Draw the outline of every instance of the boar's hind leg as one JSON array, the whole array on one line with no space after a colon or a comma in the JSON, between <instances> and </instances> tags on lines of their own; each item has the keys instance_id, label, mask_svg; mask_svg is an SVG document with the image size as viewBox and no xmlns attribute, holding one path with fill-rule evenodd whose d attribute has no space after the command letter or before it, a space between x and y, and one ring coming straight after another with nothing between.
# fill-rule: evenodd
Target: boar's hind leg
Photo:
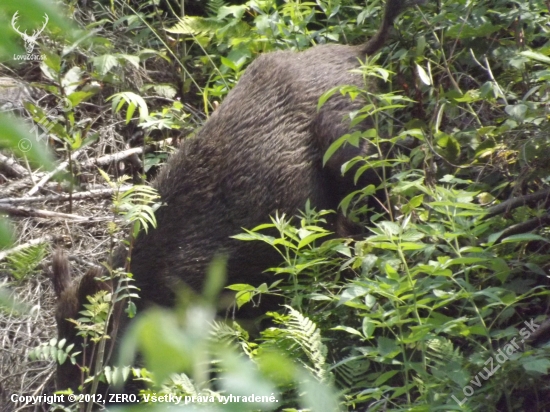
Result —
<instances>
[{"instance_id":1,"label":"boar's hind leg","mask_svg":"<svg viewBox=\"0 0 550 412\"><path fill-rule=\"evenodd\" d=\"M342 167L345 163L357 157L369 156L376 152L376 148L365 139L361 139L357 147L347 142L334 152L323 167L323 183L325 191L329 197L329 203L333 209L337 209L340 202L350 193L372 184L376 186L380 184L379 171L373 169L365 171L356 182L354 181L356 172L365 163L359 162L343 174ZM312 125L312 134L322 159L330 145L344 135L357 130L366 130L369 126L368 121L350 129L348 115L352 110L356 110L355 104L348 104L338 109L338 105L342 106L342 101L333 103L333 108L331 104L330 99L317 116ZM361 227L347 218L338 210L335 230L338 235L343 237L356 235L362 232ZM370 207L378 208L379 203L373 199L366 199L365 204Z\"/></svg>"}]
</instances>

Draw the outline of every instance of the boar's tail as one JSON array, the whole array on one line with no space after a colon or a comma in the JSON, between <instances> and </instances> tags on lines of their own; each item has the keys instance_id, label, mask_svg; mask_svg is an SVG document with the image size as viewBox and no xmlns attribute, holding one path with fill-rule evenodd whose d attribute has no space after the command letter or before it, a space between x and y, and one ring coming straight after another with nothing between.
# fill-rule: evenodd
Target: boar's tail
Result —
<instances>
[{"instance_id":1,"label":"boar's tail","mask_svg":"<svg viewBox=\"0 0 550 412\"><path fill-rule=\"evenodd\" d=\"M423 4L426 0L387 0L382 24L377 32L361 49L364 54L369 55L375 54L384 44L387 38L390 29L393 25L395 19L407 8L416 5Z\"/></svg>"}]
</instances>

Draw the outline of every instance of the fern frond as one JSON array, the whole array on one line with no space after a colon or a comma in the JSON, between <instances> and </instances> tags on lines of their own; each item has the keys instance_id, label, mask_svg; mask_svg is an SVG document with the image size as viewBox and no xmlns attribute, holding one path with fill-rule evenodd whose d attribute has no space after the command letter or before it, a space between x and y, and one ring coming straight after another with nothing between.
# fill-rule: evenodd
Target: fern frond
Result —
<instances>
[{"instance_id":1,"label":"fern frond","mask_svg":"<svg viewBox=\"0 0 550 412\"><path fill-rule=\"evenodd\" d=\"M186 374L182 373L180 374L175 374L170 376L166 383L162 386L163 392L168 393L174 393L174 391L185 395L197 397L201 392Z\"/></svg>"},{"instance_id":2,"label":"fern frond","mask_svg":"<svg viewBox=\"0 0 550 412\"><path fill-rule=\"evenodd\" d=\"M321 334L315 323L293 308L288 306L290 318L287 327L290 335L300 346L312 364L312 367L308 367L321 382L325 381L327 372L326 358L327 348L322 342Z\"/></svg>"},{"instance_id":3,"label":"fern frond","mask_svg":"<svg viewBox=\"0 0 550 412\"><path fill-rule=\"evenodd\" d=\"M241 327L238 323L234 322L231 324L213 321L210 333L214 340L223 343L238 345L249 358L252 359L255 353L255 351L258 345L249 341L249 333Z\"/></svg>"},{"instance_id":4,"label":"fern frond","mask_svg":"<svg viewBox=\"0 0 550 412\"><path fill-rule=\"evenodd\" d=\"M171 33L193 36L200 39L201 44L206 44L212 39L216 37L225 39L229 38L234 40L246 37L251 35L251 28L249 24L237 18L230 19L226 17L219 19L212 17L208 18L191 16L187 16L179 20L179 22L172 27L166 30Z\"/></svg>"},{"instance_id":5,"label":"fern frond","mask_svg":"<svg viewBox=\"0 0 550 412\"><path fill-rule=\"evenodd\" d=\"M166 29L170 33L187 35L211 37L215 36L216 32L224 27L226 23L222 21L212 18L208 18L192 16L185 16L176 23L173 27Z\"/></svg>"},{"instance_id":6,"label":"fern frond","mask_svg":"<svg viewBox=\"0 0 550 412\"><path fill-rule=\"evenodd\" d=\"M462 356L458 348L455 348L452 341L438 336L437 338L431 339L426 342L426 359L431 366L438 369L440 366L447 365L452 362L457 362L462 363Z\"/></svg>"},{"instance_id":7,"label":"fern frond","mask_svg":"<svg viewBox=\"0 0 550 412\"><path fill-rule=\"evenodd\" d=\"M40 243L42 244L33 245L11 254L7 256L8 270L16 280L21 281L30 276L34 272L36 268L45 257L46 255L46 243Z\"/></svg>"},{"instance_id":8,"label":"fern frond","mask_svg":"<svg viewBox=\"0 0 550 412\"><path fill-rule=\"evenodd\" d=\"M155 203L159 196L157 191L152 187L144 185L135 185L126 191L122 192L117 191L113 196L113 204L115 211L123 216L127 222L138 222L147 233L149 226L156 227L156 220L154 212L160 205L160 203Z\"/></svg>"},{"instance_id":9,"label":"fern frond","mask_svg":"<svg viewBox=\"0 0 550 412\"><path fill-rule=\"evenodd\" d=\"M226 0L208 0L206 6L206 10L208 15L211 16L216 16L221 8L227 5L225 1Z\"/></svg>"},{"instance_id":10,"label":"fern frond","mask_svg":"<svg viewBox=\"0 0 550 412\"><path fill-rule=\"evenodd\" d=\"M342 360L332 367L335 375L338 386L351 389L358 388L364 388L368 384L367 375L370 369L370 361L362 355L350 356Z\"/></svg>"},{"instance_id":11,"label":"fern frond","mask_svg":"<svg viewBox=\"0 0 550 412\"><path fill-rule=\"evenodd\" d=\"M270 328L262 332L262 336L264 340L263 345L268 346L272 345L281 351L286 353L290 358L295 358L321 382L326 381L328 373L328 367L326 361L327 348L322 342L322 338L320 332L315 323L295 309L287 306L289 313L285 316L277 314L272 314L275 322L281 324L282 328ZM307 360L300 359L304 354Z\"/></svg>"}]
</instances>

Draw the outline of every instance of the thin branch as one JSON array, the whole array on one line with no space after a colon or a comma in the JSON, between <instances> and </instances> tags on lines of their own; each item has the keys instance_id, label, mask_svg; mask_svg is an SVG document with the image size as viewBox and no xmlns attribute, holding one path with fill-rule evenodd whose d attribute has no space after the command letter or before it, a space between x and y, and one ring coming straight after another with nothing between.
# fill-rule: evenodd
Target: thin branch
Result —
<instances>
[{"instance_id":1,"label":"thin branch","mask_svg":"<svg viewBox=\"0 0 550 412\"><path fill-rule=\"evenodd\" d=\"M513 225L501 232L500 236L495 240L495 243L499 243L503 239L510 236L518 234L526 233L543 226L550 224L550 214L547 214L540 217L536 217L520 223Z\"/></svg>"},{"instance_id":2,"label":"thin branch","mask_svg":"<svg viewBox=\"0 0 550 412\"><path fill-rule=\"evenodd\" d=\"M542 200L549 201L550 199L550 189L546 189L532 194L510 199L488 209L487 214L483 217L486 219L503 213L508 212L518 207L526 205L535 203Z\"/></svg>"},{"instance_id":3,"label":"thin branch","mask_svg":"<svg viewBox=\"0 0 550 412\"><path fill-rule=\"evenodd\" d=\"M140 155L143 151L142 147L128 149L114 154L107 155L97 158L93 158L86 161L80 163L80 167L87 169L91 168L94 166L106 166L110 164L127 158L134 155Z\"/></svg>"},{"instance_id":4,"label":"thin branch","mask_svg":"<svg viewBox=\"0 0 550 412\"><path fill-rule=\"evenodd\" d=\"M27 196L31 196L35 194L41 188L54 176L59 172L65 170L69 163L69 159L61 163L52 171L48 173L32 188L27 192ZM71 157L72 160L76 160L79 155L83 153L83 149L81 149L74 152Z\"/></svg>"},{"instance_id":5,"label":"thin branch","mask_svg":"<svg viewBox=\"0 0 550 412\"><path fill-rule=\"evenodd\" d=\"M15 205L18 204L28 204L38 202L60 202L69 201L70 196L67 194L59 194L61 195L38 196L11 198L0 199L0 205L5 204ZM72 194L73 200L78 200L90 198L105 198L111 196L116 191L124 192L130 189L133 186L125 185L115 189L111 188L95 189L83 192L77 192Z\"/></svg>"},{"instance_id":6,"label":"thin branch","mask_svg":"<svg viewBox=\"0 0 550 412\"><path fill-rule=\"evenodd\" d=\"M27 170L22 166L17 163L15 159L6 156L0 153L0 169L4 169L7 174L16 178L21 178L27 175Z\"/></svg>"},{"instance_id":7,"label":"thin branch","mask_svg":"<svg viewBox=\"0 0 550 412\"><path fill-rule=\"evenodd\" d=\"M78 215L55 212L39 209L18 207L16 206L0 205L0 212L6 213L12 216L33 217L45 218L54 219L66 219L75 221L86 222L99 222L107 220L112 219L112 217L89 217Z\"/></svg>"},{"instance_id":8,"label":"thin branch","mask_svg":"<svg viewBox=\"0 0 550 412\"><path fill-rule=\"evenodd\" d=\"M550 319L546 319L527 339L527 343L535 347L540 346L540 344L544 344L550 340Z\"/></svg>"}]
</instances>

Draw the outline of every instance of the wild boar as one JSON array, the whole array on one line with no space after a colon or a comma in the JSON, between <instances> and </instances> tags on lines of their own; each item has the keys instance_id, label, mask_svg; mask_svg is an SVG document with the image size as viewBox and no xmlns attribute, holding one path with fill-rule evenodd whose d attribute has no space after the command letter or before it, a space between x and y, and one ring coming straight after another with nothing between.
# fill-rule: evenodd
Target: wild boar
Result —
<instances>
[{"instance_id":1,"label":"wild boar","mask_svg":"<svg viewBox=\"0 0 550 412\"><path fill-rule=\"evenodd\" d=\"M354 102L336 92L318 111L319 98L330 88L345 85L364 86L363 76L350 72L360 66L359 60L378 51L383 44L396 16L406 7L418 3L411 0L387 0L383 21L378 33L365 44L354 46L329 44L317 46L302 52L282 51L260 55L247 69L236 86L195 136L185 141L177 153L170 158L154 183L164 204L156 213L158 228L138 236L131 259L131 271L140 290L139 307L151 304L172 305L175 299L174 291L181 282L200 291L207 266L215 254L223 252L228 255L228 282L260 285L267 280L264 270L279 263L277 254L259 242L243 242L230 238L241 231L269 221L269 216L283 213L294 216L308 201L317 209L336 209L345 195L356 189L352 176L342 176L341 165L356 156L370 154L373 148L365 140L357 147L350 145L343 146L323 165L323 155L334 141L350 131L349 113L361 108L364 102L357 98ZM77 343L73 324L65 319L76 318L87 296L111 286L95 281L102 271L92 270L70 287L68 263L60 252L54 256L54 281L59 301L57 316L59 337ZM80 383L78 367L65 364L58 368L58 388L75 387ZM361 184L380 182L375 172L363 175ZM114 267L124 266L124 256L114 261Z\"/></svg>"}]
</instances>

